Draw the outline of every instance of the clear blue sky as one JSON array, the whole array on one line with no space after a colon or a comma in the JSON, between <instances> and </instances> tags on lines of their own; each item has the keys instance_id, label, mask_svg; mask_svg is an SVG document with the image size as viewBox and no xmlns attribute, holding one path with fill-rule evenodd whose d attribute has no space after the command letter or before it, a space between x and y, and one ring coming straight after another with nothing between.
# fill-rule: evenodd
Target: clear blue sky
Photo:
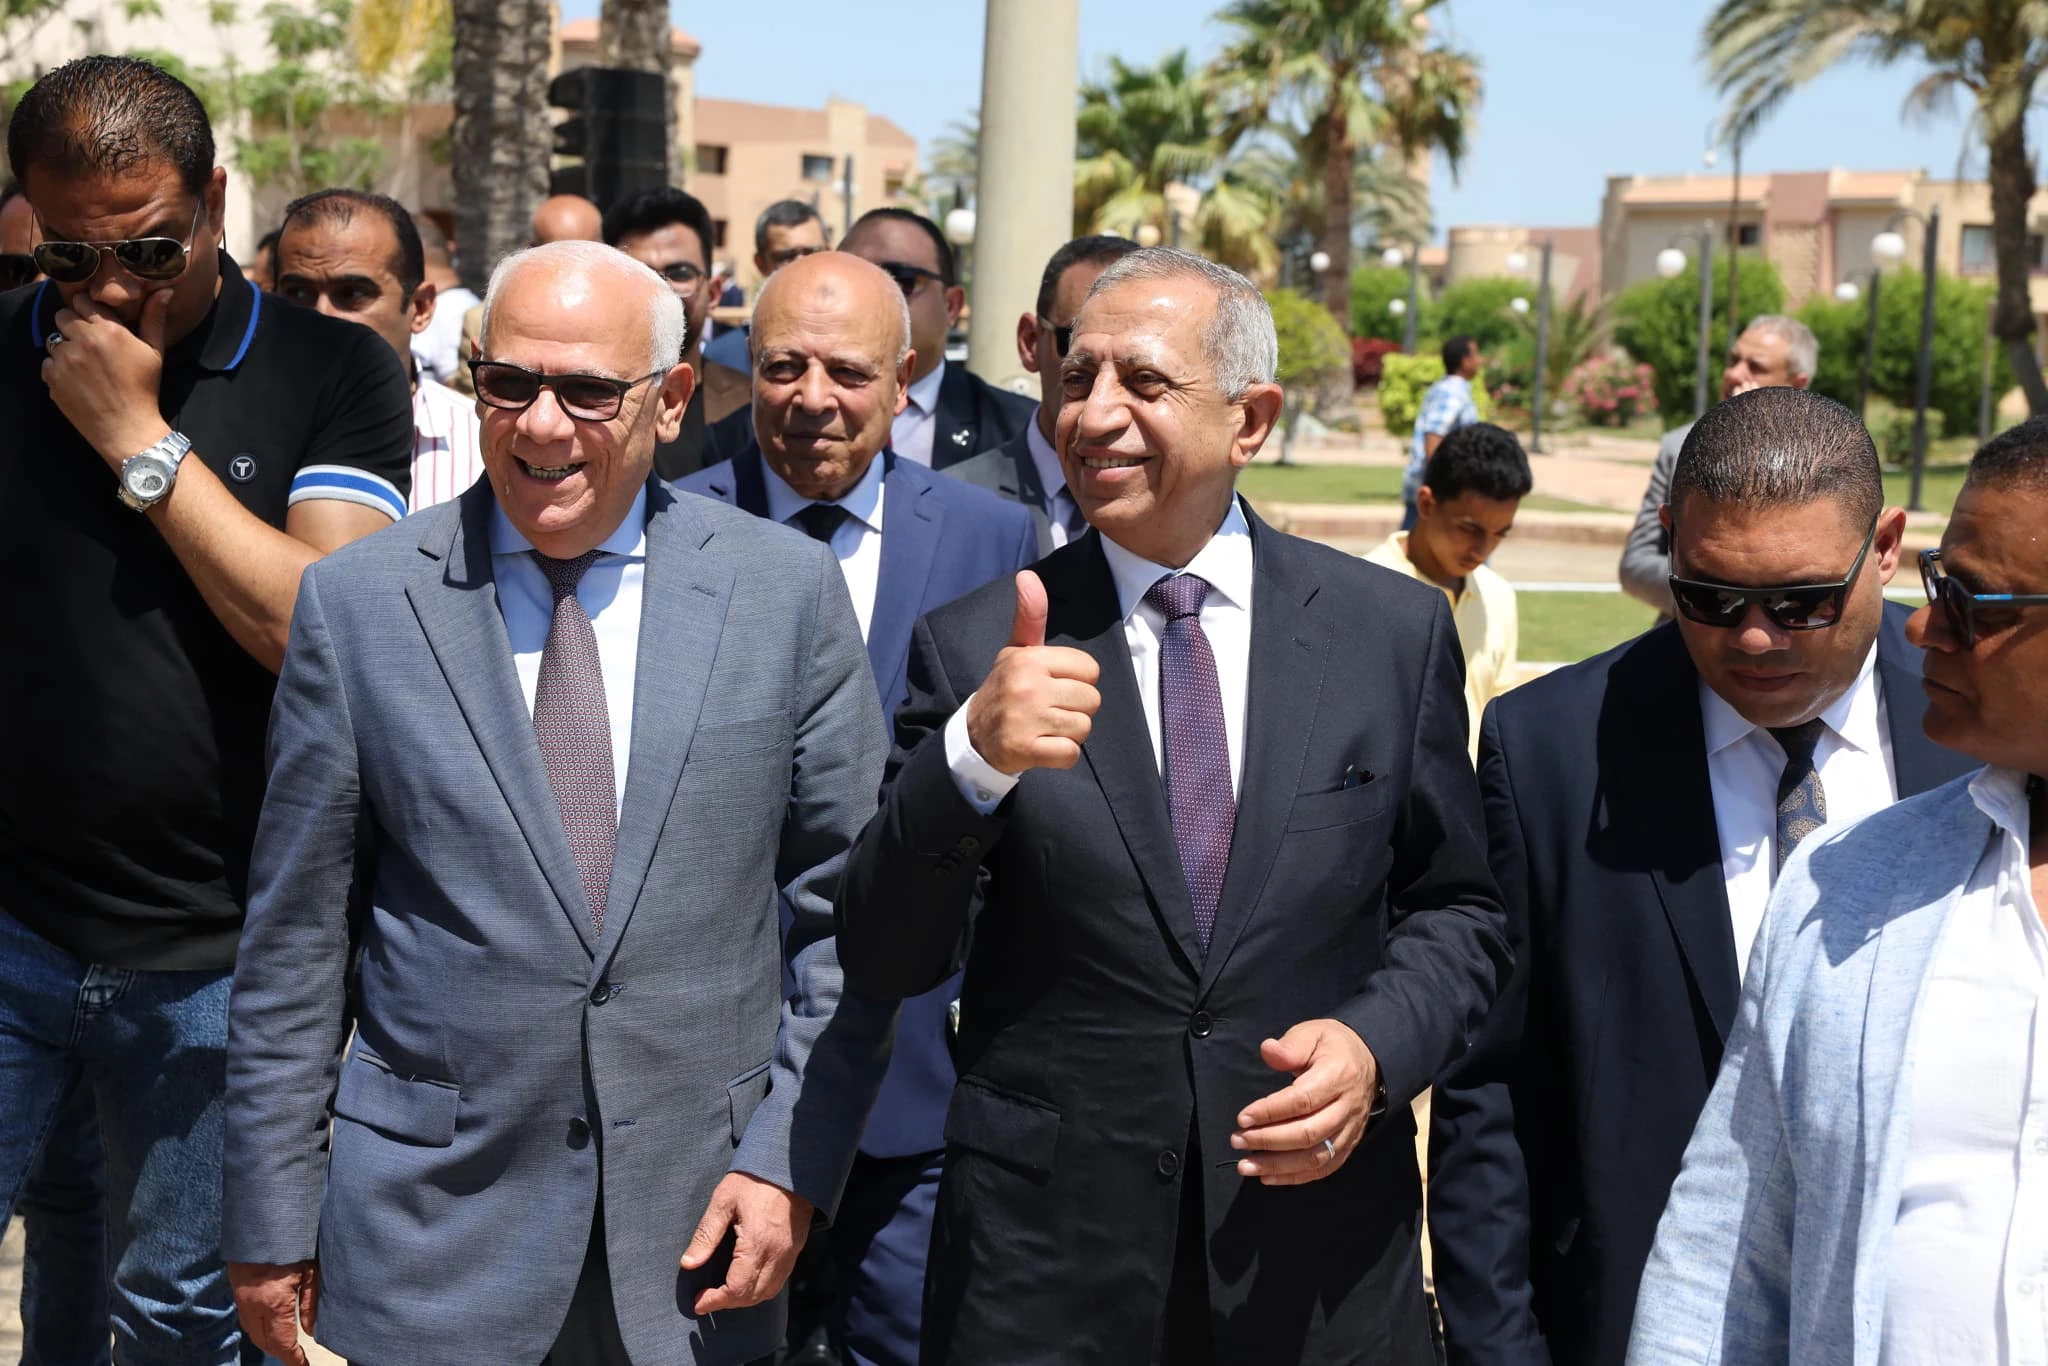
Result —
<instances>
[{"instance_id":1,"label":"clear blue sky","mask_svg":"<svg viewBox=\"0 0 2048 1366\"><path fill-rule=\"evenodd\" d=\"M1695 55L1706 0L1454 0L1439 12L1444 33L1480 58L1486 94L1458 182L1438 169L1436 226L1504 221L1556 227L1596 223L1606 175L1625 173L1671 174L1700 169L1705 132L1719 108ZM704 45L695 71L701 96L818 105L829 95L860 101L928 144L979 102L982 0L786 0L766 6L674 0L674 20ZM1788 102L1745 152L1745 171L1924 168L1944 177L1955 169L1963 125L1959 112L1923 126L1907 122L1900 107L1920 72L1910 65L1888 70L1851 66L1824 77ZM1183 44L1205 58L1221 45L1225 32L1209 19L1219 0L1080 0L1083 77L1099 72L1110 54L1146 63ZM563 0L566 18L596 14L599 0Z\"/></svg>"}]
</instances>

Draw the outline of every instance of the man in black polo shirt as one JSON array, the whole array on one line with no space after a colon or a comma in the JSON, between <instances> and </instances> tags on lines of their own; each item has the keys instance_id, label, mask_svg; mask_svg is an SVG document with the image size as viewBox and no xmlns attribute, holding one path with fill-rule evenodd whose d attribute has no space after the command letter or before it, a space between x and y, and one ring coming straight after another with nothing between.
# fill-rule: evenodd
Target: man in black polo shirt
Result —
<instances>
[{"instance_id":1,"label":"man in black polo shirt","mask_svg":"<svg viewBox=\"0 0 2048 1366\"><path fill-rule=\"evenodd\" d=\"M17 104L8 132L8 156L39 221L42 283L0 297L0 569L10 590L0 597L0 709L14 721L0 755L0 1194L11 1207L68 1087L88 1092L104 1148L115 1337L123 1366L234 1361L240 1341L218 1245L224 1051L230 972L247 897L248 859L264 785L263 732L301 570L318 556L403 516L413 442L406 376L392 352L373 332L264 298L220 249L225 181L202 105L186 86L145 62L95 55L49 72Z\"/></svg>"}]
</instances>

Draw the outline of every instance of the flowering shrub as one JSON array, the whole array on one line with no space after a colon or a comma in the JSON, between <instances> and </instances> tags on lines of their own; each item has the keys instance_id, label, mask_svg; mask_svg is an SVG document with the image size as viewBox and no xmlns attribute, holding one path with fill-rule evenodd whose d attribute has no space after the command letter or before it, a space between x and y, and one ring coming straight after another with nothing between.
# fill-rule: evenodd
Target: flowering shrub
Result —
<instances>
[{"instance_id":1,"label":"flowering shrub","mask_svg":"<svg viewBox=\"0 0 2048 1366\"><path fill-rule=\"evenodd\" d=\"M1657 411L1652 367L1617 354L1589 358L1568 374L1562 391L1583 421L1592 426L1626 426L1637 417Z\"/></svg>"},{"instance_id":2,"label":"flowering shrub","mask_svg":"<svg viewBox=\"0 0 2048 1366\"><path fill-rule=\"evenodd\" d=\"M1377 386L1381 378L1382 362L1386 355L1400 353L1402 349L1400 343L1375 337L1355 337L1351 342L1352 370L1355 384L1366 389Z\"/></svg>"}]
</instances>

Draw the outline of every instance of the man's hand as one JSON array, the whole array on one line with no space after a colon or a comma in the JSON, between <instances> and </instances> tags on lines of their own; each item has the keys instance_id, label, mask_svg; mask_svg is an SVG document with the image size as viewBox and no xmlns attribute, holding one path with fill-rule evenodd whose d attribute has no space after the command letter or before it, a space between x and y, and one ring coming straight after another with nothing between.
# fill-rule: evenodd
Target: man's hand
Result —
<instances>
[{"instance_id":1,"label":"man's hand","mask_svg":"<svg viewBox=\"0 0 2048 1366\"><path fill-rule=\"evenodd\" d=\"M43 377L60 412L118 474L120 464L167 435L171 429L162 416L159 399L170 289L153 292L144 303L139 334L130 331L115 315L81 292L53 320L62 340L48 346L49 355L42 365Z\"/></svg>"},{"instance_id":2,"label":"man's hand","mask_svg":"<svg viewBox=\"0 0 2048 1366\"><path fill-rule=\"evenodd\" d=\"M299 1344L300 1327L312 1334L317 1312L317 1266L312 1260L286 1265L229 1263L227 1269L243 1331L255 1346L289 1366L309 1366L309 1359Z\"/></svg>"},{"instance_id":3,"label":"man's hand","mask_svg":"<svg viewBox=\"0 0 2048 1366\"><path fill-rule=\"evenodd\" d=\"M724 1283L699 1293L693 1311L700 1316L760 1304L774 1297L782 1289L808 1236L814 1207L808 1200L745 1173L729 1172L720 1182L680 1261L684 1270L699 1270L711 1260L730 1228L735 1234L735 1248Z\"/></svg>"},{"instance_id":4,"label":"man's hand","mask_svg":"<svg viewBox=\"0 0 2048 1366\"><path fill-rule=\"evenodd\" d=\"M1048 605L1045 589L1035 573L1027 570L1016 575L1017 606L1009 644L999 654L986 679L968 701L967 735L976 753L998 772L1015 775L1033 768L1070 768L1077 762L1102 698L1096 686L1100 670L1093 656L1080 649L1044 646Z\"/></svg>"},{"instance_id":5,"label":"man's hand","mask_svg":"<svg viewBox=\"0 0 2048 1366\"><path fill-rule=\"evenodd\" d=\"M1231 1147L1248 1154L1237 1163L1239 1173L1270 1186L1299 1185L1323 1179L1342 1167L1362 1137L1379 1081L1378 1065L1370 1050L1350 1027L1334 1019L1317 1019L1296 1025L1281 1039L1262 1042L1261 1059L1274 1070L1296 1074L1290 1085L1251 1104L1239 1116Z\"/></svg>"}]
</instances>

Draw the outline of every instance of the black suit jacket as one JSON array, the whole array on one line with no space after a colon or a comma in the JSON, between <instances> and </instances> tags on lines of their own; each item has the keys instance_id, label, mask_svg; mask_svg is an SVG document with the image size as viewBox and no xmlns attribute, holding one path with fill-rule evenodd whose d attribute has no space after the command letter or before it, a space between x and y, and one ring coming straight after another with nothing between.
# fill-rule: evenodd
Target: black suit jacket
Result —
<instances>
[{"instance_id":1,"label":"black suit jacket","mask_svg":"<svg viewBox=\"0 0 2048 1366\"><path fill-rule=\"evenodd\" d=\"M968 460L947 466L944 473L988 490L1027 509L1033 517L1041 557L1053 551L1046 492L1029 445L1030 422L1002 445L981 452Z\"/></svg>"},{"instance_id":2,"label":"black suit jacket","mask_svg":"<svg viewBox=\"0 0 2048 1366\"><path fill-rule=\"evenodd\" d=\"M1494 701L1483 720L1480 765L1492 860L1515 934L1516 968L1471 1052L1438 1082L1433 1103L1429 1211L1436 1285L1452 1366L1554 1362L1558 1366L1621 1366L1639 1281L1672 1182L1715 1075L1739 995L1739 974L1709 780L1696 674L1676 626L1668 624L1612 651L1528 684ZM1918 655L1902 637L1906 608L1886 606L1876 673L1884 696L1899 796L1927 791L1973 766L1924 738Z\"/></svg>"},{"instance_id":3,"label":"black suit jacket","mask_svg":"<svg viewBox=\"0 0 2048 1366\"><path fill-rule=\"evenodd\" d=\"M1420 1192L1407 1102L1459 1051L1506 971L1501 909L1484 865L1482 817L1467 752L1458 642L1443 594L1316 544L1282 535L1252 519L1255 572L1244 767L1232 850L1210 947L1201 949L1109 570L1096 532L1038 563L1050 600L1047 642L1086 650L1100 662L1102 705L1076 768L1031 771L993 815L979 815L955 788L940 733L1009 639L1014 587L992 584L920 621L883 804L852 855L841 893L838 947L850 986L890 997L919 992L950 969L980 880L986 885L967 960L958 1048L961 1077L946 1120L947 1157L928 1272L923 1359L927 1366L1058 1359L1065 1366L1128 1366L1150 1360L1173 1266L1182 1181L1200 1181L1215 1357L1219 1362L1428 1363L1432 1355L1419 1269ZM1311 1017L1347 1022L1377 1055L1388 1106L1342 1169L1310 1186L1271 1189L1236 1174L1227 1140L1242 1107L1285 1081L1260 1062L1259 1042Z\"/></svg>"}]
</instances>

